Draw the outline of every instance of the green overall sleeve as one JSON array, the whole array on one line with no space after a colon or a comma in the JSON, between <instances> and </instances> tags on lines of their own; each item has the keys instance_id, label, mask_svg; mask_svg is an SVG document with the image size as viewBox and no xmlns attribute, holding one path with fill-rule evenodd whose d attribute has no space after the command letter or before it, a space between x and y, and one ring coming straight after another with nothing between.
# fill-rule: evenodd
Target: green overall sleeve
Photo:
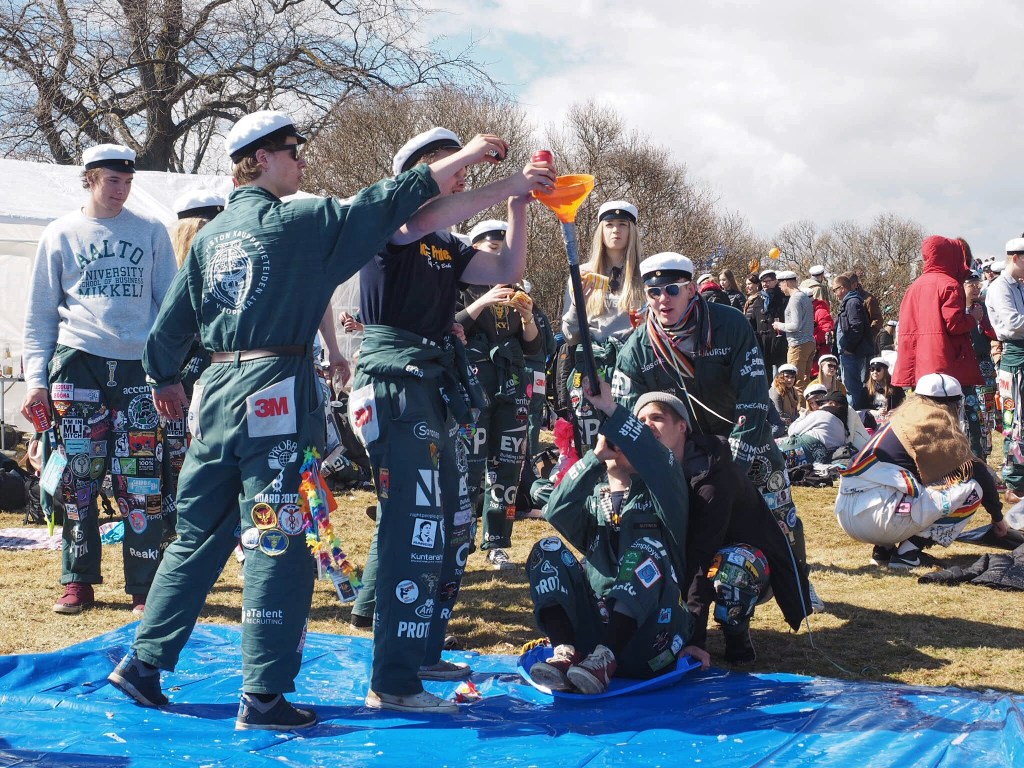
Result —
<instances>
[{"instance_id":1,"label":"green overall sleeve","mask_svg":"<svg viewBox=\"0 0 1024 768\"><path fill-rule=\"evenodd\" d=\"M189 269L187 264L176 274L162 303L155 323L149 335L143 357L143 366L148 378L154 386L159 387L179 382L182 365L198 331L198 320L189 291Z\"/></svg>"},{"instance_id":2,"label":"green overall sleeve","mask_svg":"<svg viewBox=\"0 0 1024 768\"><path fill-rule=\"evenodd\" d=\"M595 456L593 452L589 452L570 468L557 487L553 490L545 512L545 519L570 543L580 552L587 552L596 532L596 519L588 502L605 472L604 463Z\"/></svg>"},{"instance_id":3,"label":"green overall sleeve","mask_svg":"<svg viewBox=\"0 0 1024 768\"><path fill-rule=\"evenodd\" d=\"M670 450L660 443L649 428L620 406L602 424L600 431L620 448L645 483L654 501L656 513L672 540L669 544L675 556L681 560L686 550L686 541L688 522L688 488L685 476L677 459Z\"/></svg>"},{"instance_id":4,"label":"green overall sleeve","mask_svg":"<svg viewBox=\"0 0 1024 768\"><path fill-rule=\"evenodd\" d=\"M764 362L753 333L734 334L735 338L729 340L734 351L731 361L730 376L730 388L735 394L735 424L728 437L734 459L744 473L748 472L754 456L753 450L772 442L771 433L768 423L769 396L767 378L763 374Z\"/></svg>"}]
</instances>

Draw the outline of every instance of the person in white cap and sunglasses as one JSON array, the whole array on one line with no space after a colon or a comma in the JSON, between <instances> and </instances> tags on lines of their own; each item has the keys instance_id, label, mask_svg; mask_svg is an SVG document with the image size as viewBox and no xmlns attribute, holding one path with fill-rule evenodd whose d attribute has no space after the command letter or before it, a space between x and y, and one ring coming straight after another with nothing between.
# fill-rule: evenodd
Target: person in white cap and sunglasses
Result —
<instances>
[{"instance_id":1,"label":"person in white cap and sunglasses","mask_svg":"<svg viewBox=\"0 0 1024 768\"><path fill-rule=\"evenodd\" d=\"M31 421L33 409L52 415L60 453L67 465L53 497L56 513L63 517L62 595L52 609L59 614L76 614L94 604L94 585L103 583L97 497L104 476L110 471L117 504L125 518L124 555L125 589L137 614L142 612L160 559L165 497L157 448L164 433L141 364L146 338L176 271L168 232L161 222L126 209L134 178L136 153L124 145L100 144L84 150L82 184L88 193L83 207L48 224L40 239L32 274L24 331L24 368L27 392L21 411Z\"/></svg>"},{"instance_id":2,"label":"person in white cap and sunglasses","mask_svg":"<svg viewBox=\"0 0 1024 768\"><path fill-rule=\"evenodd\" d=\"M543 188L552 175L535 168L469 195L463 204L437 195L457 182L467 167L506 147L498 138L478 137L465 147L370 186L346 201L320 197L282 202L300 188L307 162L300 152L306 140L285 112L262 111L243 116L230 130L225 143L237 185L224 212L198 232L183 268L178 272L147 342L144 363L161 416L181 419L185 396L179 381L181 363L197 332L213 361L197 383L188 416L193 438L181 475L178 492L178 540L168 547L131 650L108 679L142 706L166 706L158 670L173 669L199 615L208 590L240 534L246 557L242 618L242 692L235 728L285 731L308 727L318 721L314 711L293 706L282 695L295 690L314 579L300 511L300 467L325 445L323 402L310 346L336 286L354 274L388 243L406 244L509 196Z\"/></svg>"},{"instance_id":3,"label":"person in white cap and sunglasses","mask_svg":"<svg viewBox=\"0 0 1024 768\"><path fill-rule=\"evenodd\" d=\"M996 536L1006 536L1007 528L994 478L983 461L972 455L968 439L958 424L963 391L957 379L945 374L931 373L920 376L914 391L842 472L835 510L840 526L854 539L874 545L870 562L896 570L908 570L927 563L921 549L936 543L948 547L965 528L980 505L990 514Z\"/></svg>"},{"instance_id":4,"label":"person in white cap and sunglasses","mask_svg":"<svg viewBox=\"0 0 1024 768\"><path fill-rule=\"evenodd\" d=\"M704 302L693 283L693 263L688 257L668 251L646 258L640 266L649 302L645 320L621 349L612 383L615 396L627 406L643 393L660 390L674 393L689 406L695 431L728 438L735 462L748 473L789 538L798 565L807 572L803 527L795 508L785 462L774 441L768 417L771 408L764 362L752 329L745 317L730 307ZM811 589L815 610L825 609Z\"/></svg>"}]
</instances>

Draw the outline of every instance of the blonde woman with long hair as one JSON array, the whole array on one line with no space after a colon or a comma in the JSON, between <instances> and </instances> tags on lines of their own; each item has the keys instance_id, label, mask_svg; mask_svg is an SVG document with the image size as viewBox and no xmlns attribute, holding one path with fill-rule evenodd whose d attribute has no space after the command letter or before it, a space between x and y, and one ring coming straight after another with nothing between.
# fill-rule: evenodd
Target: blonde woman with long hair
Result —
<instances>
[{"instance_id":1,"label":"blonde woman with long hair","mask_svg":"<svg viewBox=\"0 0 1024 768\"><path fill-rule=\"evenodd\" d=\"M646 305L643 282L640 276L639 264L643 256L641 238L637 227L638 209L625 200L613 200L599 207L598 224L593 237L590 260L580 267L586 302L586 311L598 374L608 381L614 368L618 349L633 330L632 315ZM582 446L592 447L601 421L582 394L579 372L583 370L582 359L577 348L574 373L570 375L568 385L579 440ZM566 290L563 302L564 311L561 326L567 345L577 344L580 339L577 313L570 286Z\"/></svg>"}]
</instances>

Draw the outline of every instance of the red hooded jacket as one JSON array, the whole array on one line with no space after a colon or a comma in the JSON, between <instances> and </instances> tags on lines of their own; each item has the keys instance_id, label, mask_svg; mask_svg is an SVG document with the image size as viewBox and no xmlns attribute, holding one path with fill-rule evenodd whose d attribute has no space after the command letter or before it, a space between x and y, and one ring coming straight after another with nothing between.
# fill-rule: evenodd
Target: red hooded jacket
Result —
<instances>
[{"instance_id":1,"label":"red hooded jacket","mask_svg":"<svg viewBox=\"0 0 1024 768\"><path fill-rule=\"evenodd\" d=\"M899 315L898 354L891 381L895 386L912 387L921 376L930 373L944 373L957 379L963 387L982 385L983 381L971 341L971 332L978 324L966 311L966 298L962 285L969 272L966 255L959 241L931 235L922 242L923 274L911 283L901 303Z\"/></svg>"}]
</instances>

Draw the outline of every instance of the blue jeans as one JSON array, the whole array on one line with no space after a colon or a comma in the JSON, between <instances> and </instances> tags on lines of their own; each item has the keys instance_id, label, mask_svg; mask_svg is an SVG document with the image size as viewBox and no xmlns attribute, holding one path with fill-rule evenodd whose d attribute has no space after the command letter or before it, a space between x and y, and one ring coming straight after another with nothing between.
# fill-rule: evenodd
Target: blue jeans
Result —
<instances>
[{"instance_id":1,"label":"blue jeans","mask_svg":"<svg viewBox=\"0 0 1024 768\"><path fill-rule=\"evenodd\" d=\"M867 378L869 357L846 352L839 354L843 382L846 387L848 402L855 409L862 409L867 407L865 392L865 383Z\"/></svg>"}]
</instances>

